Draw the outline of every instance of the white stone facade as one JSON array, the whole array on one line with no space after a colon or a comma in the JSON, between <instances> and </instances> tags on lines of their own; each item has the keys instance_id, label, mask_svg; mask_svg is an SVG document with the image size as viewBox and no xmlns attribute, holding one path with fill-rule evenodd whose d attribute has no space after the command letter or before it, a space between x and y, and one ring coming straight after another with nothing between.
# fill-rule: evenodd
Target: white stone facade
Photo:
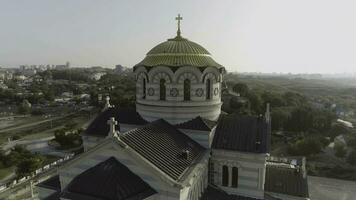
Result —
<instances>
[{"instance_id":1,"label":"white stone facade","mask_svg":"<svg viewBox=\"0 0 356 200\"><path fill-rule=\"evenodd\" d=\"M210 182L218 186L230 194L252 197L258 199L264 199L264 185L265 181L266 161L268 154L247 153L234 151L222 150L213 149L211 158L210 163ZM238 169L237 178L237 186L233 186L233 175L232 170L234 166ZM227 179L226 184L222 183L224 182L223 167L227 167Z\"/></svg>"}]
</instances>

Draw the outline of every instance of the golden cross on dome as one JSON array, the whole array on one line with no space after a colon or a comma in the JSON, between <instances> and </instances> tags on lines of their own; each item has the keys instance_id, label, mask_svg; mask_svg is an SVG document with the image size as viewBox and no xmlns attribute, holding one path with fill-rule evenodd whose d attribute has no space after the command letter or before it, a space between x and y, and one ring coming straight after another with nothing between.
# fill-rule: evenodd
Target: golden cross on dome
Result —
<instances>
[{"instance_id":1,"label":"golden cross on dome","mask_svg":"<svg viewBox=\"0 0 356 200\"><path fill-rule=\"evenodd\" d=\"M180 26L180 21L184 19L180 16L180 14L178 14L178 15L175 19L178 21L178 25L177 36L180 36L181 35Z\"/></svg>"}]
</instances>

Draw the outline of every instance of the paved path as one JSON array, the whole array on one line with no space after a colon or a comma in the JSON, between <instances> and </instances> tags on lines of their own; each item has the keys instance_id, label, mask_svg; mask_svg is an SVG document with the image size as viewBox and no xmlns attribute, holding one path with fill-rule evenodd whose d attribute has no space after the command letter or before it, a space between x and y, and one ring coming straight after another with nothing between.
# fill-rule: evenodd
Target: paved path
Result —
<instances>
[{"instance_id":1,"label":"paved path","mask_svg":"<svg viewBox=\"0 0 356 200\"><path fill-rule=\"evenodd\" d=\"M9 142L2 146L2 148L5 152L6 151L12 148L16 145L22 145L26 146L26 149L32 152L36 152L41 154L52 155L62 157L63 157L69 154L65 151L58 150L48 145L48 141L53 139L55 137L53 136L49 136L51 137L39 138L41 139L25 140L21 140L13 141Z\"/></svg>"},{"instance_id":2,"label":"paved path","mask_svg":"<svg viewBox=\"0 0 356 200\"><path fill-rule=\"evenodd\" d=\"M3 145L2 144L2 149L5 151L12 148L16 145L20 145L33 146L34 149L37 146L42 146L46 144L47 144L48 141L54 138L54 136L49 136L51 137L39 138L41 139L25 140L21 140L23 139L8 142ZM29 150L32 149L31 147Z\"/></svg>"},{"instance_id":3,"label":"paved path","mask_svg":"<svg viewBox=\"0 0 356 200\"><path fill-rule=\"evenodd\" d=\"M352 181L347 181L336 179L326 178L322 177L308 176L308 180L310 199L313 200L355 200L356 198L356 182Z\"/></svg>"}]
</instances>

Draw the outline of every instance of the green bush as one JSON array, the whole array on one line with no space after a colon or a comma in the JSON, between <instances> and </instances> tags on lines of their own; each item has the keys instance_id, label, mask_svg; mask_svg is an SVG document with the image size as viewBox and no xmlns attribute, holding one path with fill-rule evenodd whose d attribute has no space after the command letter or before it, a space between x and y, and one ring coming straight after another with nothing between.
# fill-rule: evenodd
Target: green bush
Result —
<instances>
[{"instance_id":1,"label":"green bush","mask_svg":"<svg viewBox=\"0 0 356 200\"><path fill-rule=\"evenodd\" d=\"M297 156L306 156L316 154L321 152L322 146L321 142L315 138L310 137L308 138L298 140L296 143L290 145L287 150L290 155Z\"/></svg>"},{"instance_id":2,"label":"green bush","mask_svg":"<svg viewBox=\"0 0 356 200\"><path fill-rule=\"evenodd\" d=\"M34 115L39 116L37 115L42 115L45 113L40 109L35 109L31 111L31 114Z\"/></svg>"},{"instance_id":3,"label":"green bush","mask_svg":"<svg viewBox=\"0 0 356 200\"><path fill-rule=\"evenodd\" d=\"M347 153L345 147L341 145L335 145L334 148L335 152L335 156L341 158L343 158L346 154Z\"/></svg>"},{"instance_id":4,"label":"green bush","mask_svg":"<svg viewBox=\"0 0 356 200\"><path fill-rule=\"evenodd\" d=\"M18 177L23 177L31 175L37 169L41 167L44 161L44 159L42 156L38 155L35 155L25 158L22 160L17 164L16 173Z\"/></svg>"}]
</instances>

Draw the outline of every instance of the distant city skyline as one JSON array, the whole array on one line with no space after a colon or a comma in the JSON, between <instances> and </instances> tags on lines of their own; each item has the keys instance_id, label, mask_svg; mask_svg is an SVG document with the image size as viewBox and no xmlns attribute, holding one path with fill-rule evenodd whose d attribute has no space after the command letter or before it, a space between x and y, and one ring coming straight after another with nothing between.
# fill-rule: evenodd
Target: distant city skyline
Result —
<instances>
[{"instance_id":1,"label":"distant city skyline","mask_svg":"<svg viewBox=\"0 0 356 200\"><path fill-rule=\"evenodd\" d=\"M142 60L147 52L157 44L175 36L177 23L174 19L179 12L183 18L181 24L182 36L200 44L210 52L216 61L225 66L228 71L247 72L318 73L356 73L356 61L355 57L356 47L356 27L354 10L356 3L352 1L325 1L319 0L309 1L305 0L291 1L276 0L266 1L236 0L212 1L190 1L186 0L180 1L167 0L149 1L123 1L109 0L105 1L85 0L72 1L68 0L56 1L41 0L33 1L24 1L2 0L0 4L0 66L7 67L16 67L20 65L61 64L69 61L73 67L95 66L112 67L118 64L131 67Z\"/></svg>"}]
</instances>

